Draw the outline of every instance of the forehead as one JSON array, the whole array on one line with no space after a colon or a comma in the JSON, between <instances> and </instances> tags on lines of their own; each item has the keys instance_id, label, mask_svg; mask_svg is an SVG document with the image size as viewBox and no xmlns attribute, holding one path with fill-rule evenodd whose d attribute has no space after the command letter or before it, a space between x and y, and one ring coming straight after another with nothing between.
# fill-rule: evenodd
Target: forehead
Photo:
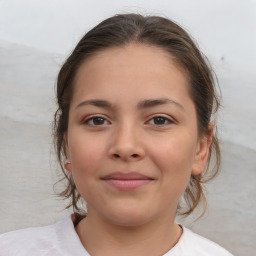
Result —
<instances>
[{"instance_id":1,"label":"forehead","mask_svg":"<svg viewBox=\"0 0 256 256\"><path fill-rule=\"evenodd\" d=\"M149 97L157 93L159 97L165 97L165 94L179 90L187 94L188 81L186 73L172 56L166 51L160 48L143 44L132 44L121 47L116 47L103 50L91 56L82 63L77 72L74 84L75 88L74 93L74 97L78 97L85 93L89 97L98 94L101 96L105 96L111 92L113 97L117 97L121 94L131 94L135 97L139 94Z\"/></svg>"},{"instance_id":2,"label":"forehead","mask_svg":"<svg viewBox=\"0 0 256 256\"><path fill-rule=\"evenodd\" d=\"M93 67L100 68L102 65L106 69L112 66L121 64L121 67L129 63L136 63L136 67L137 66L141 65L141 69L150 67L150 64L154 63L154 69L157 69L157 67L163 68L163 66L167 67L171 67L175 66L177 69L181 69L185 76L186 73L179 61L170 53L168 51L156 46L146 44L142 43L131 43L122 46L112 47L100 50L87 57L82 63L78 69L78 73L82 68L90 66L92 69ZM108 65L105 65L107 61Z\"/></svg>"}]
</instances>

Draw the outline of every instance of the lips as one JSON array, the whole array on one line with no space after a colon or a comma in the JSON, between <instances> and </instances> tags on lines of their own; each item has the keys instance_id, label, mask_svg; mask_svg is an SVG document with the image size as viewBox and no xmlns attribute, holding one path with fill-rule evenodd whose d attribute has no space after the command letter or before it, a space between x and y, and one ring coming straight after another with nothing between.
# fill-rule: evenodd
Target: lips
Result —
<instances>
[{"instance_id":1,"label":"lips","mask_svg":"<svg viewBox=\"0 0 256 256\"><path fill-rule=\"evenodd\" d=\"M138 188L146 185L152 182L154 179L150 177L146 176L136 172L131 172L127 173L115 172L117 173L112 173L105 176L101 179L109 185L118 189L125 190L137 189Z\"/></svg>"}]
</instances>

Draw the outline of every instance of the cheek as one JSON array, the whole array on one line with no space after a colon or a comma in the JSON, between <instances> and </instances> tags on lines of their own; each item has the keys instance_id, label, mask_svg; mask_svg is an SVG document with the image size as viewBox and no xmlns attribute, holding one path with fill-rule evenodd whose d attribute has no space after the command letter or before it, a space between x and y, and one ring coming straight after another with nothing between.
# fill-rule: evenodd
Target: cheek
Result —
<instances>
[{"instance_id":1,"label":"cheek","mask_svg":"<svg viewBox=\"0 0 256 256\"><path fill-rule=\"evenodd\" d=\"M90 136L76 136L72 137L71 135L71 140L70 150L72 162L72 165L74 174L85 175L91 173L97 173L97 168L100 164L104 155L104 148L102 143L98 143L97 140L92 139Z\"/></svg>"},{"instance_id":2,"label":"cheek","mask_svg":"<svg viewBox=\"0 0 256 256\"><path fill-rule=\"evenodd\" d=\"M193 163L195 156L196 143L189 134L184 134L180 135L176 134L176 136L172 136L172 138L164 140L163 142L158 142L157 146L153 148L154 152L150 155L154 155L153 161L160 171L164 181L171 182L184 182L186 183L190 176L193 165Z\"/></svg>"},{"instance_id":3,"label":"cheek","mask_svg":"<svg viewBox=\"0 0 256 256\"><path fill-rule=\"evenodd\" d=\"M78 191L87 203L91 201L91 198L95 198L95 185L97 184L100 173L101 167L104 160L104 148L101 143L97 143L97 140L88 137L76 136L71 140L70 148L72 165L72 175Z\"/></svg>"}]
</instances>

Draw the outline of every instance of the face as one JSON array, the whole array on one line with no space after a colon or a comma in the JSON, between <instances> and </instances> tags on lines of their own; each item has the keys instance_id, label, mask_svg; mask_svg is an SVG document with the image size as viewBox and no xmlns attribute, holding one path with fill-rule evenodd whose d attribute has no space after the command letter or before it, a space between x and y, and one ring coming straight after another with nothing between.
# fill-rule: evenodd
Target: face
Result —
<instances>
[{"instance_id":1,"label":"face","mask_svg":"<svg viewBox=\"0 0 256 256\"><path fill-rule=\"evenodd\" d=\"M209 139L198 136L196 113L194 104L188 92L188 81L185 73L165 51L156 47L132 45L104 50L88 59L80 66L76 76L74 94L70 106L68 131L65 135L67 155L71 163L67 169L72 172L74 181L78 190L87 203L88 216L97 215L103 220L116 224L129 226L140 225L163 217L174 218L178 201L189 181L191 174L198 174L203 170L207 157L209 145Z\"/></svg>"}]
</instances>

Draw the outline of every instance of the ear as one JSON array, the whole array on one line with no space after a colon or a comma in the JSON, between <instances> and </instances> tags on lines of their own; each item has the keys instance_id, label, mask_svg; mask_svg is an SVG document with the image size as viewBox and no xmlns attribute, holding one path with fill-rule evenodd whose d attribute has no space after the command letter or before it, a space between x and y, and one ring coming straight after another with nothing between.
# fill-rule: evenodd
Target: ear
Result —
<instances>
[{"instance_id":1,"label":"ear","mask_svg":"<svg viewBox=\"0 0 256 256\"><path fill-rule=\"evenodd\" d=\"M70 159L70 155L68 145L67 132L65 132L64 135L63 139L64 141L64 151L66 158L65 164L64 165L66 170L71 172L72 171L72 167Z\"/></svg>"},{"instance_id":2,"label":"ear","mask_svg":"<svg viewBox=\"0 0 256 256\"><path fill-rule=\"evenodd\" d=\"M213 128L213 124L211 121L208 126L208 133L204 135L199 139L197 147L196 155L194 160L193 167L191 173L193 175L198 175L202 173L206 164L207 160L208 160L209 150L210 147L212 142Z\"/></svg>"}]
</instances>

